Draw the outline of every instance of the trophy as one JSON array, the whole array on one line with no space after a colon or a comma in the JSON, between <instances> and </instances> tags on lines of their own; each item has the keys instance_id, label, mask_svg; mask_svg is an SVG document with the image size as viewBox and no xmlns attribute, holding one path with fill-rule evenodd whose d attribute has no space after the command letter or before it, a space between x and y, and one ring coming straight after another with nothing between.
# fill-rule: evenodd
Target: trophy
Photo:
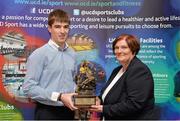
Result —
<instances>
[{"instance_id":1,"label":"trophy","mask_svg":"<svg viewBox=\"0 0 180 121\"><path fill-rule=\"evenodd\" d=\"M95 75L96 71L94 66L93 63L90 62L85 60L86 61L84 61L80 64L79 71L76 77L76 85L77 83L76 93L78 93L78 95L75 95L74 98L74 104L76 107L83 108L90 107L91 105L95 105L96 103L95 88L96 90L96 80L97 80Z\"/></svg>"}]
</instances>

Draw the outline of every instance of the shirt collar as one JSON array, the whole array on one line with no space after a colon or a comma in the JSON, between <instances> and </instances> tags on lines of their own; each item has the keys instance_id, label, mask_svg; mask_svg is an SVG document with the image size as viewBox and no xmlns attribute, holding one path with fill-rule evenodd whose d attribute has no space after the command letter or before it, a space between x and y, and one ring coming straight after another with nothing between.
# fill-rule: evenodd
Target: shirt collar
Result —
<instances>
[{"instance_id":1,"label":"shirt collar","mask_svg":"<svg viewBox=\"0 0 180 121\"><path fill-rule=\"evenodd\" d=\"M48 43L51 47L55 49L55 50L64 51L69 47L67 43L65 41L65 47L63 48L59 48L61 47L57 44L51 39L50 39Z\"/></svg>"}]
</instances>

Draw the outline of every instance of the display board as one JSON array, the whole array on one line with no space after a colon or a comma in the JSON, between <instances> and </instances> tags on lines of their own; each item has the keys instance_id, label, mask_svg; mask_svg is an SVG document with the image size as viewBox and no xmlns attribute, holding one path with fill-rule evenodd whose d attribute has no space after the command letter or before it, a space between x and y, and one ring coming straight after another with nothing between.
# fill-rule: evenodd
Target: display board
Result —
<instances>
[{"instance_id":1,"label":"display board","mask_svg":"<svg viewBox=\"0 0 180 121\"><path fill-rule=\"evenodd\" d=\"M77 52L79 65L82 61L87 60L94 64L94 65L97 70L96 94L98 95L101 89L108 79L111 72L115 67L119 65L114 56L112 50L112 42L117 36L124 33L133 34L139 38L141 45L141 50L137 56L151 69L154 78L155 96L156 105L160 107L161 111L161 119L180 119L180 38L180 0L4 0L0 2L0 120L8 120L12 119L21 120L32 120L34 115L34 105L33 101L25 96L22 90L22 85L26 72L26 61L28 57L34 50L48 42L50 36L47 29L47 15L54 9L62 9L69 13L71 20L70 33L67 41L70 46Z\"/></svg>"}]
</instances>

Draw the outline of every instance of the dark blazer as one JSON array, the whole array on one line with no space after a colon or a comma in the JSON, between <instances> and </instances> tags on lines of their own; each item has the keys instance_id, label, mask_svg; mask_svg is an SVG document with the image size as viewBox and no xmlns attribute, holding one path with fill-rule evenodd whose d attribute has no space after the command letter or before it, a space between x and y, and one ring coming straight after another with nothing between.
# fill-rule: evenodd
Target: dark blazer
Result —
<instances>
[{"instance_id":1,"label":"dark blazer","mask_svg":"<svg viewBox=\"0 0 180 121\"><path fill-rule=\"evenodd\" d=\"M130 63L127 69L121 77L117 82L110 90L106 96L103 103L103 113L102 113L106 120L107 119L111 119L109 120L118 119L155 119L153 112L154 106L154 84L152 74L149 68L144 64L136 57L134 57L132 61ZM100 97L100 99L104 91L111 82L122 67L123 66L118 66L118 67L114 69L108 81L103 89L102 89Z\"/></svg>"}]
</instances>

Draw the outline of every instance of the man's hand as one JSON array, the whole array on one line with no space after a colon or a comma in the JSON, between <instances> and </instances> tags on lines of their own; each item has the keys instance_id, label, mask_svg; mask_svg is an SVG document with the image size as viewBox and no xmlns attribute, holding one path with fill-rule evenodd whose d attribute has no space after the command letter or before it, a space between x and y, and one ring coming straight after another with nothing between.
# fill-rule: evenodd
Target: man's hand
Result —
<instances>
[{"instance_id":1,"label":"man's hand","mask_svg":"<svg viewBox=\"0 0 180 121\"><path fill-rule=\"evenodd\" d=\"M78 109L78 108L74 106L72 99L73 95L77 95L77 93L62 93L61 95L61 99L60 99L64 105L72 110L74 110Z\"/></svg>"}]
</instances>

